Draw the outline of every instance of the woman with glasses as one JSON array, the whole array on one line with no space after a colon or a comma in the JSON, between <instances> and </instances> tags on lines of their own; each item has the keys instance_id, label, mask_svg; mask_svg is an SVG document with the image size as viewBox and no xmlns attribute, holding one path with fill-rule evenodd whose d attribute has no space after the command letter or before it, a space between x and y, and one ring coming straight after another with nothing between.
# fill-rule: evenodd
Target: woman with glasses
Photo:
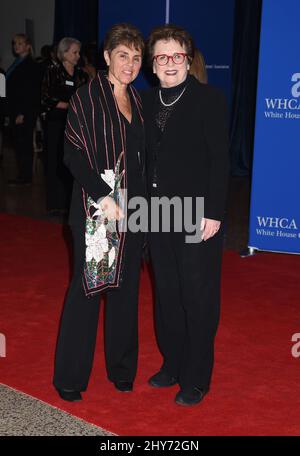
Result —
<instances>
[{"instance_id":1,"label":"woman with glasses","mask_svg":"<svg viewBox=\"0 0 300 456\"><path fill-rule=\"evenodd\" d=\"M227 145L227 123L225 98L219 90L198 81L188 73L193 57L193 42L191 36L184 29L171 25L166 25L153 30L148 39L148 52L154 72L159 80L159 86L144 94L143 100L148 168L148 185L151 197L179 198L182 203L182 212L170 224L170 229L166 232L166 227L161 221L158 232L149 232L149 243L155 278L156 298L155 315L158 344L163 357L163 363L159 371L149 379L150 386L161 388L178 384L180 389L175 398L177 404L187 406L195 405L201 401L210 388L213 365L214 341L219 319L220 282L222 247L222 236L229 163ZM196 197L204 197L204 213L202 217L196 206ZM195 231L200 236L191 236L188 220L193 220ZM185 198L192 203L185 206Z\"/></svg>"}]
</instances>

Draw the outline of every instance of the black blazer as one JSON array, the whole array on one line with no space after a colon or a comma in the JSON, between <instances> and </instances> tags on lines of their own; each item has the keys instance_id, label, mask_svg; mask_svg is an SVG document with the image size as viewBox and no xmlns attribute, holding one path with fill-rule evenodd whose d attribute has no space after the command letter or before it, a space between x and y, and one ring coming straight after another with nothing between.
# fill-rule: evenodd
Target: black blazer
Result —
<instances>
[{"instance_id":1,"label":"black blazer","mask_svg":"<svg viewBox=\"0 0 300 456\"><path fill-rule=\"evenodd\" d=\"M6 114L12 117L16 117L17 115L22 114L25 116L33 117L37 115L39 111L40 105L41 73L40 66L35 62L31 56L27 56L12 72L7 79Z\"/></svg>"},{"instance_id":2,"label":"black blazer","mask_svg":"<svg viewBox=\"0 0 300 456\"><path fill-rule=\"evenodd\" d=\"M229 172L228 133L227 105L225 97L222 92L213 87L199 82L192 76L188 76L188 84L186 90L176 105L168 121L159 146L157 156L157 179L159 196L166 196L170 198L174 196L204 197L204 214L207 219L222 220L224 216ZM158 88L154 88L142 94L146 136L146 143L148 178L148 185L150 189L153 172L155 143L155 113L158 97Z\"/></svg>"}]
</instances>

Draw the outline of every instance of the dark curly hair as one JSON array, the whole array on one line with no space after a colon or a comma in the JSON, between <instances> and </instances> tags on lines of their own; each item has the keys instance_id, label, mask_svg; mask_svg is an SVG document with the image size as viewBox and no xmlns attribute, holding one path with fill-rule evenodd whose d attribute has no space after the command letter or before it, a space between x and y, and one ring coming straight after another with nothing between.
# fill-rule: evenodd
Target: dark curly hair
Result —
<instances>
[{"instance_id":1,"label":"dark curly hair","mask_svg":"<svg viewBox=\"0 0 300 456\"><path fill-rule=\"evenodd\" d=\"M184 29L176 25L170 24L160 26L153 29L150 34L147 41L147 51L149 63L152 64L154 51L154 47L157 41L161 40L168 41L172 39L180 43L180 45L185 47L189 62L193 61L194 51L194 44L192 36Z\"/></svg>"},{"instance_id":2,"label":"dark curly hair","mask_svg":"<svg viewBox=\"0 0 300 456\"><path fill-rule=\"evenodd\" d=\"M117 46L121 44L125 45L129 47L133 47L138 50L141 50L143 56L145 49L145 42L142 34L139 29L132 25L127 23L120 23L113 25L107 33L104 40L104 51L109 51L109 55Z\"/></svg>"}]
</instances>

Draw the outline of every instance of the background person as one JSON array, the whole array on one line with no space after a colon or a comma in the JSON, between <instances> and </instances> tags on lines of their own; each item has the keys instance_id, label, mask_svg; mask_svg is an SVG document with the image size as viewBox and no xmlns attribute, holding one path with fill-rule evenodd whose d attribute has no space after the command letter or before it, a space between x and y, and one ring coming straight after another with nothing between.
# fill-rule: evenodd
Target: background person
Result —
<instances>
[{"instance_id":1,"label":"background person","mask_svg":"<svg viewBox=\"0 0 300 456\"><path fill-rule=\"evenodd\" d=\"M49 212L54 215L64 212L69 208L72 183L72 179L69 172L63 163L63 156L64 134L70 97L75 93L77 88L87 82L88 77L77 65L80 58L81 43L77 40L69 37L65 37L59 42L57 50L58 64L52 63L48 66L43 80L42 89L42 110L45 114L45 123L44 127L46 154L46 205Z\"/></svg>"},{"instance_id":2,"label":"background person","mask_svg":"<svg viewBox=\"0 0 300 456\"><path fill-rule=\"evenodd\" d=\"M200 82L206 84L208 83L208 77L204 58L202 54L198 48L195 48L194 53L193 59L191 65L190 64L189 74L193 76Z\"/></svg>"},{"instance_id":3,"label":"background person","mask_svg":"<svg viewBox=\"0 0 300 456\"><path fill-rule=\"evenodd\" d=\"M19 33L14 36L12 43L13 47L13 51L16 57L13 63L8 69L6 73L6 86L7 90L6 105L6 114L9 115L16 156L18 173L17 178L12 180L8 181L8 185L19 185L30 184L32 180L33 150L33 133L40 105L40 95L41 75L39 65L33 60L32 46L30 40L25 34Z\"/></svg>"}]
</instances>

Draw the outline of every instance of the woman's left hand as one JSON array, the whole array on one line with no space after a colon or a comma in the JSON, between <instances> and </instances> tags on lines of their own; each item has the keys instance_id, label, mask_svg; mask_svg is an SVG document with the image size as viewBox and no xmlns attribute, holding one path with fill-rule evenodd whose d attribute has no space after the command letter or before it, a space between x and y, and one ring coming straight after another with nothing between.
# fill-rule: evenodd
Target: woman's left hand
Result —
<instances>
[{"instance_id":1,"label":"woman's left hand","mask_svg":"<svg viewBox=\"0 0 300 456\"><path fill-rule=\"evenodd\" d=\"M201 222L201 231L203 231L202 236L202 240L206 241L207 240L212 237L219 231L221 223L222 222L210 219L203 218Z\"/></svg>"}]
</instances>

